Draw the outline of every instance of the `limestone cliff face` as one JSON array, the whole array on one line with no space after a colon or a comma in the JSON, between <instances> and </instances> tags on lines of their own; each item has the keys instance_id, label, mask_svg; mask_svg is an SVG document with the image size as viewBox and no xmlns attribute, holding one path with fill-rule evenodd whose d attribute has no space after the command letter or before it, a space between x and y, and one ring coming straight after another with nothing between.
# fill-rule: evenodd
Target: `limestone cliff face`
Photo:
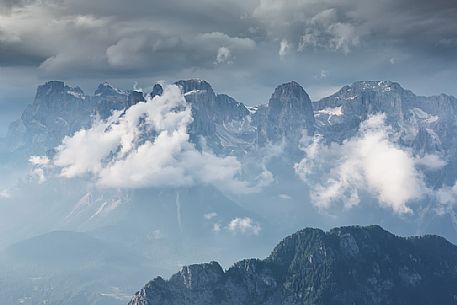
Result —
<instances>
[{"instance_id":1,"label":"limestone cliff face","mask_svg":"<svg viewBox=\"0 0 457 305\"><path fill-rule=\"evenodd\" d=\"M295 161L303 155L298 145L303 136L319 135L326 143L345 141L357 134L361 123L371 115L382 113L386 116L385 122L395 135L396 141L402 146L413 151L415 155L437 154L447 162L442 174L434 178L434 185L452 185L457 177L457 142L455 138L457 131L457 99L451 96L444 95L429 97L421 97L403 88L397 83L389 81L360 81L344 87L334 94L313 103L303 88L296 82L285 83L275 89L268 103L255 107L247 107L226 94L216 94L208 82L198 79L176 81L192 109L193 120L188 129L190 140L199 149L208 148L219 155L233 155L242 157L248 153L258 151L270 144L284 144L286 156ZM78 87L71 87L59 81L50 81L38 88L35 100L24 111L21 117L11 125L6 141L1 142L0 151L4 148L11 152L20 151L37 154L44 154L59 145L64 137L73 134L82 128L89 128L97 114L102 120L108 118L113 111L125 109L144 99L143 92L118 90L107 83L100 84L92 97L87 95ZM149 95L153 97L162 94L163 88L157 83Z\"/></svg>"},{"instance_id":2,"label":"limestone cliff face","mask_svg":"<svg viewBox=\"0 0 457 305\"><path fill-rule=\"evenodd\" d=\"M268 104L266 131L267 139L274 142L279 141L285 138L295 142L299 140L303 134L312 135L314 132L314 118L312 104L308 95L298 83L294 82L291 82L278 86L275 90Z\"/></svg>"},{"instance_id":3,"label":"limestone cliff face","mask_svg":"<svg viewBox=\"0 0 457 305\"><path fill-rule=\"evenodd\" d=\"M63 138L70 135L83 128L89 128L97 115L102 119L106 119L116 110L123 110L144 99L142 92L133 91L127 92L116 89L107 83L103 83L99 85L93 96L86 95L79 87L71 87L59 81L50 81L38 87L34 101L25 109L20 118L10 125L7 138L10 150L25 150L32 153L44 153L60 144Z\"/></svg>"}]
</instances>

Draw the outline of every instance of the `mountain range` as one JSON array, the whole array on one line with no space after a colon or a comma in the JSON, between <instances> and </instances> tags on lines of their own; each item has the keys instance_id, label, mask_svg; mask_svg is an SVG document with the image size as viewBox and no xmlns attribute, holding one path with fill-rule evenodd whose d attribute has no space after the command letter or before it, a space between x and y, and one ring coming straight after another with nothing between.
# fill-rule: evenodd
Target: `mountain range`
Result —
<instances>
[{"instance_id":1,"label":"mountain range","mask_svg":"<svg viewBox=\"0 0 457 305\"><path fill-rule=\"evenodd\" d=\"M309 96L297 82L286 83L277 87L268 103L254 107L249 107L224 94L216 94L207 81L195 80L175 82L182 90L188 103L192 104L193 120L188 132L195 138L204 136L213 149L218 149L228 153L228 147L242 148L243 144L252 148L264 145L268 142L279 142L285 138L295 144L302 136L304 130L309 135L319 134L329 141L341 141L353 135L362 121L372 114L384 112L387 116L387 123L401 132L402 144L409 146L420 152L428 152L432 150L446 151L455 148L449 138L455 130L455 124L457 101L455 97L445 95L426 97L417 96L397 83L388 81L360 81L344 87L333 95L312 103ZM93 96L88 96L78 87L69 87L62 82L50 81L38 88L34 102L25 109L20 119L11 124L7 138L15 143L10 149L25 149L36 152L42 152L53 148L60 144L64 136L73 134L80 129L89 127L96 114L102 119L108 118L113 111L125 109L143 100L146 94L138 91L124 91L114 88L107 83L100 84ZM163 91L161 85L157 84L149 95L154 96Z\"/></svg>"},{"instance_id":2,"label":"mountain range","mask_svg":"<svg viewBox=\"0 0 457 305\"><path fill-rule=\"evenodd\" d=\"M436 152L446 160L445 174L435 175L433 180L434 186L451 185L455 182L457 146L454 139L457 129L457 99L451 96L444 95L428 97L417 96L397 83L388 81L360 81L344 87L334 94L312 103L309 96L297 82L284 83L276 88L267 104L251 107L247 106L224 94L216 94L206 81L196 79L175 82L183 91L187 102L192 106L193 120L188 129L190 141L199 147L202 137L212 151L219 155L235 155L241 158L247 152L260 149L269 143L279 143L285 140L290 148L296 149L300 140L304 134L311 136L319 135L327 142L342 142L355 135L361 123L371 115L383 112L386 116L386 124L393 128L397 135L399 144L410 149L416 154L422 156ZM148 95L138 91L125 91L114 88L107 83L100 84L93 96L86 95L79 87L71 87L57 81L50 81L38 88L34 102L25 109L20 119L11 124L5 142L8 151L25 151L29 153L48 153L61 143L64 137L73 134L82 128L89 128L96 117L106 120L114 111L125 109L145 99L145 95L154 96L164 91L158 83Z\"/></svg>"},{"instance_id":3,"label":"mountain range","mask_svg":"<svg viewBox=\"0 0 457 305\"><path fill-rule=\"evenodd\" d=\"M408 154L420 171L414 175L423 178L425 185L423 192L426 196L420 206L428 206L422 212L430 210L429 202L438 200L427 198L430 191L453 187L457 179L457 143L454 138L457 133L457 98L445 94L429 97L417 96L397 83L389 81L360 81L343 87L331 96L312 102L303 88L296 81L277 86L267 104L248 106L224 94L216 94L209 83L203 80L193 79L174 83L181 89L187 103L191 106L192 120L187 127L190 142L200 151L208 151L219 157L234 156L241 162L241 172L251 180L270 174L269 180L282 185L277 196L285 193L284 184L294 183L299 175L307 183L309 177L302 177L294 165L309 157L305 149L313 141L322 146L334 147L338 144L343 149L344 144L361 135L361 129L369 118L380 114L384 115L383 126L390 142ZM64 137L74 135L77 131L90 128L94 122L108 119L114 111L124 111L148 98L163 94L163 86L157 83L151 92L117 90L107 83L100 84L92 96L85 94L78 86L74 88L57 81L51 81L39 86L34 102L24 110L21 117L11 124L6 138L2 141L2 157L21 156L24 161L32 155L47 155L51 160ZM440 206L450 218L450 227L457 219L452 208ZM153 134L144 134L143 139L155 139ZM342 156L329 156L334 159Z\"/></svg>"},{"instance_id":4,"label":"mountain range","mask_svg":"<svg viewBox=\"0 0 457 305\"><path fill-rule=\"evenodd\" d=\"M365 225L378 223L399 235L434 233L456 242L457 217L455 211L457 192L457 99L447 95L420 97L392 81L361 81L345 86L329 97L313 102L298 82L289 82L278 86L264 105L248 106L225 94L216 93L207 81L196 79L175 82L185 101L159 115L176 114L185 117L187 109L191 111L191 118L186 121L184 143L177 150L179 166L167 162L165 169L179 169L187 164L182 157L195 156L200 160L180 182L180 176L152 176L155 184L132 184L126 188L118 185L100 187L98 173L108 165L127 160L129 155L144 148L145 143L156 143L158 135L154 127L155 121L149 122L142 113L134 124L120 124L141 107L163 105L171 86L155 84L150 92L119 90L107 83L100 84L92 96L59 81L51 81L39 86L34 100L10 126L6 137L0 140L1 175L0 204L0 258L6 261L1 272L12 276L1 279L12 304L21 299L25 305L45 301L49 304L123 304L139 285L155 275L169 276L178 266L200 261L216 260L225 267L246 256L264 257L279 239L305 226L328 228L356 223ZM120 157L123 147L117 142L93 169L70 179L64 176L56 161L69 140L98 131L87 147L98 146L109 132L133 125L130 134L135 136L131 150ZM54 251L39 249L47 260L45 264L40 258L11 255L11 253L37 251L37 239L55 249L68 248L67 239L76 239L80 248L97 249L88 253L89 267L68 257L61 263L84 268L63 268L60 273L46 272L56 259ZM155 167L154 160L142 160L129 175L133 182L144 168ZM216 263L203 268L232 280ZM75 151L74 158L87 154L85 161L97 159L92 150ZM192 173L212 162L218 165L197 176ZM181 131L171 124L164 125L168 135L176 135ZM321 231L310 231L317 236L335 236ZM283 284L291 279L273 277L276 282ZM254 264L271 267L269 259ZM114 260L111 256L112 248L121 253ZM164 289L176 289L172 284L162 284ZM384 231L371 227L369 234ZM94 281L92 286L85 284L85 278ZM292 296L285 289L281 297ZM102 277L103 269L112 271ZM56 289L59 297L50 297ZM69 299L73 291L81 292ZM235 174L226 179L226 172ZM319 304L317 294L312 297ZM412 247L413 241L404 242Z\"/></svg>"}]
</instances>

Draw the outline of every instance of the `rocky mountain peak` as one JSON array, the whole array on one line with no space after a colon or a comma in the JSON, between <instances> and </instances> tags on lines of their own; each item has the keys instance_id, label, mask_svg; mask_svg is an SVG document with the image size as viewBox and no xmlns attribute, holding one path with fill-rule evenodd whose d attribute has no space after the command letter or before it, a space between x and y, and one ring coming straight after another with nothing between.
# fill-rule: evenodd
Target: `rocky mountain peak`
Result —
<instances>
[{"instance_id":1,"label":"rocky mountain peak","mask_svg":"<svg viewBox=\"0 0 457 305\"><path fill-rule=\"evenodd\" d=\"M269 106L275 106L276 103L284 103L293 107L295 106L300 107L301 104L305 104L310 102L310 98L301 85L294 81L290 81L292 82L285 83L277 87L272 95L271 100L270 98Z\"/></svg>"},{"instance_id":2,"label":"rocky mountain peak","mask_svg":"<svg viewBox=\"0 0 457 305\"><path fill-rule=\"evenodd\" d=\"M121 90L115 88L110 84L107 82L102 82L97 88L94 94L97 97L114 97L122 95L125 95L125 92Z\"/></svg>"},{"instance_id":3,"label":"rocky mountain peak","mask_svg":"<svg viewBox=\"0 0 457 305\"><path fill-rule=\"evenodd\" d=\"M214 95L214 91L209 83L203 80L199 79L192 79L188 80L182 80L175 82L175 85L180 86L184 94L190 93L205 92L210 93L208 94Z\"/></svg>"},{"instance_id":4,"label":"rocky mountain peak","mask_svg":"<svg viewBox=\"0 0 457 305\"><path fill-rule=\"evenodd\" d=\"M216 262L211 262L204 264L196 264L183 267L181 271L171 277L170 281L179 285L193 290L198 289L204 289L218 281L224 276L224 272L221 266Z\"/></svg>"},{"instance_id":5,"label":"rocky mountain peak","mask_svg":"<svg viewBox=\"0 0 457 305\"><path fill-rule=\"evenodd\" d=\"M312 104L310 98L301 85L293 81L281 85L277 87L269 100L267 114L268 122L274 123L266 126L266 135L269 140L273 142L281 141L285 138L290 140L295 144L303 135L303 129L310 135L314 133L314 117Z\"/></svg>"},{"instance_id":6,"label":"rocky mountain peak","mask_svg":"<svg viewBox=\"0 0 457 305\"><path fill-rule=\"evenodd\" d=\"M386 115L386 123L399 130L410 120L412 108L417 107L418 97L410 91L405 89L395 82L389 81L359 81L343 87L333 95L324 98L317 102L313 103L315 112L316 124L321 133L330 134L333 140L340 141L344 138L353 135L358 128L361 122L365 120L371 115L382 113Z\"/></svg>"},{"instance_id":7,"label":"rocky mountain peak","mask_svg":"<svg viewBox=\"0 0 457 305\"><path fill-rule=\"evenodd\" d=\"M243 103L237 101L233 98L227 95L223 94L217 94L215 102L216 102L216 106L219 111L218 116L223 120L235 119L239 120L246 116L250 113L249 111Z\"/></svg>"},{"instance_id":8,"label":"rocky mountain peak","mask_svg":"<svg viewBox=\"0 0 457 305\"><path fill-rule=\"evenodd\" d=\"M134 90L128 93L128 97L126 98L128 99L127 103L127 107L129 107L141 101L144 101L144 96L143 92Z\"/></svg>"},{"instance_id":9,"label":"rocky mountain peak","mask_svg":"<svg viewBox=\"0 0 457 305\"><path fill-rule=\"evenodd\" d=\"M313 135L315 131L324 136L326 141L343 141L353 136L357 131L361 123L371 115L385 112L386 124L400 132L403 143L413 143L412 147L425 152L448 148L439 143L452 143L457 113L457 103L455 98L444 95L432 97L419 97L392 81L360 81L344 87L336 93L312 104L308 95L301 85L294 81L282 84L275 89L268 103L260 106L251 111L242 103L225 94L216 95L208 82L198 79L176 81L176 84L182 88L187 102L191 105L193 120L188 129L191 141L199 145L204 136L206 145L218 153L234 152L239 153L272 143L277 144L286 144L288 153L294 150L299 157L303 154L297 147L304 134ZM94 96L88 96L78 87L71 87L60 81L50 81L38 87L36 100L23 113L22 117L13 124L8 132L8 139L14 144L9 147L21 147L34 146L33 151L47 151L58 145L65 136L73 133L81 128L90 126L95 113L105 120L116 110L125 109L145 99L142 92L118 90L106 82L99 85ZM163 87L157 83L150 94L154 96L163 93Z\"/></svg>"},{"instance_id":10,"label":"rocky mountain peak","mask_svg":"<svg viewBox=\"0 0 457 305\"><path fill-rule=\"evenodd\" d=\"M71 87L67 85L61 81L49 81L44 84L39 86L36 93L35 101L38 102L42 100L60 98L66 98L64 97L71 98L85 99L85 95L81 88L77 86L75 87Z\"/></svg>"},{"instance_id":11,"label":"rocky mountain peak","mask_svg":"<svg viewBox=\"0 0 457 305\"><path fill-rule=\"evenodd\" d=\"M399 83L387 80L383 80L385 81L358 81L353 83L350 87L359 91L363 90L372 91L383 91L387 92L392 91L405 91L405 90Z\"/></svg>"},{"instance_id":12,"label":"rocky mountain peak","mask_svg":"<svg viewBox=\"0 0 457 305\"><path fill-rule=\"evenodd\" d=\"M322 99L323 100L335 97L345 98L355 97L359 95L366 94L374 93L379 94L413 94L408 90L404 89L399 83L387 80L382 81L359 81L355 82L350 85L345 85L338 91L334 94L326 98Z\"/></svg>"},{"instance_id":13,"label":"rocky mountain peak","mask_svg":"<svg viewBox=\"0 0 457 305\"><path fill-rule=\"evenodd\" d=\"M37 90L36 96L37 98L49 95L50 94L53 92L59 92L63 91L65 86L64 82L60 81L49 81L44 84L39 86Z\"/></svg>"},{"instance_id":14,"label":"rocky mountain peak","mask_svg":"<svg viewBox=\"0 0 457 305\"><path fill-rule=\"evenodd\" d=\"M339 91L328 97L322 99L313 105L321 109L328 107L338 107L348 103L364 104L366 108L371 105L380 104L381 101L386 105L401 102L401 100L405 100L405 101L414 99L417 97L410 91L405 89L398 83L390 81L358 81L349 85L343 86Z\"/></svg>"},{"instance_id":15,"label":"rocky mountain peak","mask_svg":"<svg viewBox=\"0 0 457 305\"><path fill-rule=\"evenodd\" d=\"M151 97L153 98L153 97L162 95L163 91L163 87L159 84L158 83L154 85L152 90L150 94Z\"/></svg>"}]
</instances>

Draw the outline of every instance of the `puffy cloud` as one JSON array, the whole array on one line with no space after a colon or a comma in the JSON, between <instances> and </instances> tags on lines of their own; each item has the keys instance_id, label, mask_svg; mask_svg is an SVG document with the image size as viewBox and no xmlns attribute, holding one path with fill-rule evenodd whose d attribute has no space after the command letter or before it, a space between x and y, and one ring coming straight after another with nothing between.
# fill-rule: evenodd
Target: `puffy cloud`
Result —
<instances>
[{"instance_id":1,"label":"puffy cloud","mask_svg":"<svg viewBox=\"0 0 457 305\"><path fill-rule=\"evenodd\" d=\"M32 156L29 158L29 162L34 165L45 165L49 164L49 158L46 156Z\"/></svg>"},{"instance_id":2,"label":"puffy cloud","mask_svg":"<svg viewBox=\"0 0 457 305\"><path fill-rule=\"evenodd\" d=\"M340 51L347 53L352 49L350 48L357 46L360 42L360 37L355 26L348 22L342 22L338 20L337 14L335 9L327 9L314 16L306 23L304 33L300 40L299 51L303 51L306 47L325 48Z\"/></svg>"},{"instance_id":3,"label":"puffy cloud","mask_svg":"<svg viewBox=\"0 0 457 305\"><path fill-rule=\"evenodd\" d=\"M245 218L236 218L231 220L227 227L229 231L236 233L240 233L250 235L259 235L261 230L261 226L253 221L252 219L248 217L243 217Z\"/></svg>"},{"instance_id":4,"label":"puffy cloud","mask_svg":"<svg viewBox=\"0 0 457 305\"><path fill-rule=\"evenodd\" d=\"M36 167L31 170L31 177L32 177L40 184L41 184L47 181L46 175L45 173L45 169L41 167Z\"/></svg>"},{"instance_id":5,"label":"puffy cloud","mask_svg":"<svg viewBox=\"0 0 457 305\"><path fill-rule=\"evenodd\" d=\"M214 223L212 229L212 231L216 232L220 232L221 230L221 225L217 223Z\"/></svg>"},{"instance_id":6,"label":"puffy cloud","mask_svg":"<svg viewBox=\"0 0 457 305\"><path fill-rule=\"evenodd\" d=\"M432 154L428 154L420 158L417 158L416 163L418 165L430 170L437 170L442 168L446 166L447 162L439 157L439 156Z\"/></svg>"},{"instance_id":7,"label":"puffy cloud","mask_svg":"<svg viewBox=\"0 0 457 305\"><path fill-rule=\"evenodd\" d=\"M290 46L287 40L285 39L283 39L280 43L280 47L278 53L278 55L281 57L279 58L283 58L289 53L290 47Z\"/></svg>"},{"instance_id":8,"label":"puffy cloud","mask_svg":"<svg viewBox=\"0 0 457 305\"><path fill-rule=\"evenodd\" d=\"M225 62L230 63L229 58L230 60L231 54L230 49L229 49L225 47L220 47L217 52L216 59L216 64L220 64Z\"/></svg>"},{"instance_id":9,"label":"puffy cloud","mask_svg":"<svg viewBox=\"0 0 457 305\"><path fill-rule=\"evenodd\" d=\"M11 193L7 190L1 190L0 193L0 199L10 199L11 197Z\"/></svg>"},{"instance_id":10,"label":"puffy cloud","mask_svg":"<svg viewBox=\"0 0 457 305\"><path fill-rule=\"evenodd\" d=\"M282 194L284 193L278 195L278 196L280 199L289 200L293 198L289 195L287 194Z\"/></svg>"},{"instance_id":11,"label":"puffy cloud","mask_svg":"<svg viewBox=\"0 0 457 305\"><path fill-rule=\"evenodd\" d=\"M452 206L457 204L457 180L453 186L446 186L441 188L436 191L436 197L440 203L444 205L448 205Z\"/></svg>"},{"instance_id":12,"label":"puffy cloud","mask_svg":"<svg viewBox=\"0 0 457 305\"><path fill-rule=\"evenodd\" d=\"M30 172L30 176L34 179L40 184L45 182L47 181L46 174L50 167L49 168L50 161L48 157L46 156L31 156L28 161L32 164L32 168Z\"/></svg>"},{"instance_id":13,"label":"puffy cloud","mask_svg":"<svg viewBox=\"0 0 457 305\"><path fill-rule=\"evenodd\" d=\"M180 90L176 85L165 86L164 94L139 103L123 111L116 112L106 121L96 121L90 129L83 129L71 136L64 139L62 144L58 148L52 163L61 169L60 176L68 178L89 175L94 177L98 185L102 187L123 188L162 187L183 187L193 185L197 183L212 184L227 190L237 192L252 192L258 190L261 186L248 183L239 179L241 168L240 162L234 156L220 157L206 151L198 151L189 141L189 135L186 130L192 119L191 110Z\"/></svg>"},{"instance_id":14,"label":"puffy cloud","mask_svg":"<svg viewBox=\"0 0 457 305\"><path fill-rule=\"evenodd\" d=\"M455 209L457 205L457 180L454 185L448 186L443 186L432 193L431 199L435 199L438 204L439 205L433 206L431 210L435 212L437 215L441 216L445 215L449 215L453 223L455 229L457 230L457 215Z\"/></svg>"},{"instance_id":15,"label":"puffy cloud","mask_svg":"<svg viewBox=\"0 0 457 305\"><path fill-rule=\"evenodd\" d=\"M213 212L205 214L204 213L204 217L206 220L210 220L216 217L217 217L217 213Z\"/></svg>"},{"instance_id":16,"label":"puffy cloud","mask_svg":"<svg viewBox=\"0 0 457 305\"><path fill-rule=\"evenodd\" d=\"M62 145L57 148L57 154L54 159L54 166L62 167L61 176L69 178L83 175L89 173L95 174L100 172L103 168L102 160L118 147L124 136L131 136L123 134L124 130L121 129L120 125L114 125L114 128L110 129L106 132L112 123L112 121L106 122L94 122L92 129L82 129L73 136L64 138ZM129 145L129 139L125 139L126 145ZM116 115L121 116L118 112ZM123 147L124 150L129 149Z\"/></svg>"},{"instance_id":17,"label":"puffy cloud","mask_svg":"<svg viewBox=\"0 0 457 305\"><path fill-rule=\"evenodd\" d=\"M416 167L416 160L410 152L401 148L390 139L391 129L384 124L385 116L380 114L369 118L362 124L358 135L340 145L336 144L325 145L320 143L318 138L305 148L305 158L295 165L296 172L312 189L312 198L315 205L327 209L333 201L344 200L347 207L359 204L361 191L366 192L375 197L381 205L391 208L394 212L400 214L411 213L412 209L407 205L413 200L418 199L428 192L421 173Z\"/></svg>"}]
</instances>

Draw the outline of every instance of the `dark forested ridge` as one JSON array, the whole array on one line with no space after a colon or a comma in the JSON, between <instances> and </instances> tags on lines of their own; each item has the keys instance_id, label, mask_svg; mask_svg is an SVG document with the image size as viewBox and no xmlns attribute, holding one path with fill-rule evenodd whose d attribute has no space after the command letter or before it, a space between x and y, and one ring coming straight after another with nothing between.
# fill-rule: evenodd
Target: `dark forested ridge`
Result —
<instances>
[{"instance_id":1,"label":"dark forested ridge","mask_svg":"<svg viewBox=\"0 0 457 305\"><path fill-rule=\"evenodd\" d=\"M217 262L187 266L167 280L157 277L136 294L129 305L153 305L260 304L384 304L457 304L457 247L441 237L435 236L410 237L406 238L396 236L377 226L360 227L352 226L333 229L327 232L321 230L307 228L287 237L276 246L269 257L263 260L251 259L240 261L224 272Z\"/></svg>"}]
</instances>

